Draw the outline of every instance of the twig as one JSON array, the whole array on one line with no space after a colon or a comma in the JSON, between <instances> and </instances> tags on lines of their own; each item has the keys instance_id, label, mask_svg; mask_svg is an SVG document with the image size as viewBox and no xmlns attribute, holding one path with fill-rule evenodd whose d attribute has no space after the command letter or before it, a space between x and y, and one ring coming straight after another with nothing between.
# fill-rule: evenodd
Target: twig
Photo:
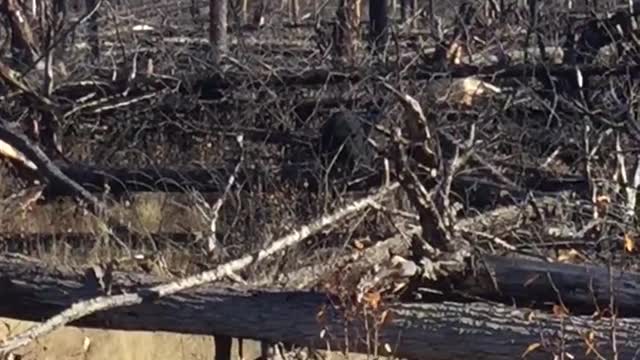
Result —
<instances>
[{"instance_id":1,"label":"twig","mask_svg":"<svg viewBox=\"0 0 640 360\"><path fill-rule=\"evenodd\" d=\"M241 165L244 161L244 156L243 135L241 134L236 137L236 140L240 148L240 158L237 163L232 174L229 178L222 195L218 198L212 208L202 197L199 201L205 205L196 207L200 212L210 223L210 232L206 239L207 245L207 254L212 255L215 250L219 248L219 243L216 236L217 230L217 222L220 210L233 185L238 177ZM206 213L205 208L210 211L210 215Z\"/></svg>"},{"instance_id":2,"label":"twig","mask_svg":"<svg viewBox=\"0 0 640 360\"><path fill-rule=\"evenodd\" d=\"M637 194L636 181L640 181L637 167L634 177L634 183L632 186L629 182L626 164L624 155L620 140L620 134L616 133L615 143L616 153L616 157L618 165L618 169L620 176L620 182L626 193L626 202L627 208L625 213L627 218L632 218L634 215L636 204L636 198Z\"/></svg>"},{"instance_id":3,"label":"twig","mask_svg":"<svg viewBox=\"0 0 640 360\"><path fill-rule=\"evenodd\" d=\"M40 337L49 333L66 324L97 312L115 308L140 304L183 291L215 281L226 275L239 271L253 263L267 258L280 251L299 243L308 237L328 226L367 207L399 188L399 183L395 182L388 186L380 188L377 192L340 209L334 213L323 217L309 224L302 227L275 241L267 248L219 266L214 269L168 283L143 289L137 292L110 296L101 296L88 300L78 302L48 320L2 342L0 346L0 354L10 353Z\"/></svg>"}]
</instances>

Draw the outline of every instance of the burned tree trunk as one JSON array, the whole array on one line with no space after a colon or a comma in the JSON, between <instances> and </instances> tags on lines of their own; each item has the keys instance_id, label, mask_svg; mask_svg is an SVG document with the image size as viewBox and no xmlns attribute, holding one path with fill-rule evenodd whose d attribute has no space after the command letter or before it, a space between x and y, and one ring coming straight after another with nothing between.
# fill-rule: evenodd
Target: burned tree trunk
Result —
<instances>
[{"instance_id":1,"label":"burned tree trunk","mask_svg":"<svg viewBox=\"0 0 640 360\"><path fill-rule=\"evenodd\" d=\"M99 61L98 60L100 56L99 35L99 29L98 22L99 14L96 10L88 20L89 24L89 43L92 51L92 55L95 61ZM86 7L89 12L96 7L99 2L96 0L86 0Z\"/></svg>"},{"instance_id":2,"label":"burned tree trunk","mask_svg":"<svg viewBox=\"0 0 640 360\"><path fill-rule=\"evenodd\" d=\"M297 0L289 0L289 11L291 22L296 25L299 23L299 1Z\"/></svg>"},{"instance_id":3,"label":"burned tree trunk","mask_svg":"<svg viewBox=\"0 0 640 360\"><path fill-rule=\"evenodd\" d=\"M245 25L247 23L248 17L248 0L241 0L240 3L240 20L242 24L243 25Z\"/></svg>"},{"instance_id":4,"label":"burned tree trunk","mask_svg":"<svg viewBox=\"0 0 640 360\"><path fill-rule=\"evenodd\" d=\"M401 0L400 9L400 15L402 23L404 23L410 18L414 16L414 14L416 6L416 0Z\"/></svg>"},{"instance_id":5,"label":"burned tree trunk","mask_svg":"<svg viewBox=\"0 0 640 360\"><path fill-rule=\"evenodd\" d=\"M264 22L265 4L265 0L257 0L255 6L254 11L252 15L251 24L252 28L259 29L257 28L261 27Z\"/></svg>"},{"instance_id":6,"label":"burned tree trunk","mask_svg":"<svg viewBox=\"0 0 640 360\"><path fill-rule=\"evenodd\" d=\"M336 22L334 30L334 47L337 57L342 58L350 62L354 62L356 56L359 43L358 41L359 17L360 0L340 0L336 14Z\"/></svg>"},{"instance_id":7,"label":"burned tree trunk","mask_svg":"<svg viewBox=\"0 0 640 360\"><path fill-rule=\"evenodd\" d=\"M386 45L388 37L388 23L387 0L369 0L370 35L370 40L372 49L377 52L383 49Z\"/></svg>"},{"instance_id":8,"label":"burned tree trunk","mask_svg":"<svg viewBox=\"0 0 640 360\"><path fill-rule=\"evenodd\" d=\"M227 0L210 0L210 23L209 38L214 62L219 63L224 53L226 53L228 47L227 30Z\"/></svg>"}]
</instances>

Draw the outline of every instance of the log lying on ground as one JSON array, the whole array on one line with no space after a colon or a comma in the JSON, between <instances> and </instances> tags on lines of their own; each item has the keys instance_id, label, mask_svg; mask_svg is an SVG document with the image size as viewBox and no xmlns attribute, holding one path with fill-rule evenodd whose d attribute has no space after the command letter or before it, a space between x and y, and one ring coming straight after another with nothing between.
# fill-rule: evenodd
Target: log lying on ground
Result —
<instances>
[{"instance_id":1,"label":"log lying on ground","mask_svg":"<svg viewBox=\"0 0 640 360\"><path fill-rule=\"evenodd\" d=\"M325 86L348 82L355 83L370 79L372 68L353 68L343 72L337 72L330 69L316 68L302 71L279 69L269 73L257 74L228 71L224 74L217 74L204 78L200 75L185 78L182 83L167 83L168 80L152 75L139 74L136 81L137 90L132 90L127 98L117 97L113 102L82 110L87 112L113 105L115 103L129 102L134 98L148 95L152 91L158 91L175 86L179 94L189 96L197 94L200 100L220 100L233 89L259 89L297 86L302 87ZM442 70L423 65L413 65L413 56L406 64L402 64L404 80L432 80L436 78L465 78L471 76L482 76L494 78L526 78L534 76L566 77L575 76L576 70L574 66L562 64L519 64L507 66L501 64L479 65L467 64L451 65L443 75ZM640 65L601 66L597 65L580 65L579 70L584 77L597 76L616 76L627 75L636 76L640 71ZM126 74L114 81L111 80L111 69L105 69L98 76L105 81L100 82L100 91L113 95L119 94L130 85ZM81 98L86 92L95 89L95 84L72 83L56 88L57 96L67 96L73 99ZM397 72L397 68L393 66L384 67L380 65L374 72L383 77ZM308 101L303 100L297 107L314 107L319 99L309 99ZM331 106L334 99L326 99L326 105ZM188 104L197 97L193 97L185 104ZM320 101L320 106L325 106L324 101ZM170 99L176 95L167 95Z\"/></svg>"},{"instance_id":2,"label":"log lying on ground","mask_svg":"<svg viewBox=\"0 0 640 360\"><path fill-rule=\"evenodd\" d=\"M143 192L152 191L175 192L197 191L206 193L222 191L225 180L233 169L221 167L210 169L184 169L150 168L135 169L119 168L95 168L77 165L65 166L61 165L60 168L64 174L84 187L89 191L95 193L102 193L108 188L111 193L118 194L130 192ZM562 178L551 178L547 176L528 176L521 190L509 189L524 194L530 190L550 193L570 190L580 192L587 188L587 179L580 176L574 176ZM267 174L267 170L253 169L242 169L238 183L255 184L262 184L264 191L269 191L270 186L274 186L268 179L279 178L294 181L295 174L285 169L281 170L274 169ZM458 191L462 194L468 193L472 186L478 188L476 192L491 193L491 189L504 190L499 183L471 176L457 178L454 182L454 191ZM384 176L383 171L373 172L361 181L351 182L347 189L352 191L369 189L375 186L379 186ZM59 186L55 182L46 187L45 196L64 196L74 194L65 186ZM310 174L301 173L307 182L304 189L315 189L318 185L315 178ZM340 181L334 181L334 185L339 186ZM542 171L538 175L545 175Z\"/></svg>"},{"instance_id":3,"label":"log lying on ground","mask_svg":"<svg viewBox=\"0 0 640 360\"><path fill-rule=\"evenodd\" d=\"M193 81L195 90L202 89L213 90L227 90L240 86L252 88L294 86L312 86L329 85L348 82L356 83L371 77L371 69L354 69L348 72L338 72L322 69L315 69L298 72L283 70L266 75L259 81L254 80L255 76L251 78L240 74L225 73L225 77L218 75L205 79L197 79ZM575 66L560 64L537 64L533 65L523 64L505 66L500 64L487 66L467 65L451 66L446 74L442 74L442 70L423 66L415 66L408 68L405 74L415 80L431 80L436 75L445 75L452 78L457 78L473 76L491 76L495 78L525 78L535 76L546 76L565 77L574 75L576 71ZM640 65L601 66L597 65L583 65L579 67L581 73L584 77L595 76L618 76L628 74L634 78L640 71ZM383 78L397 70L393 67L379 69L375 72Z\"/></svg>"},{"instance_id":4,"label":"log lying on ground","mask_svg":"<svg viewBox=\"0 0 640 360\"><path fill-rule=\"evenodd\" d=\"M185 77L177 89L182 94L199 94L199 99L222 99L231 89L262 89L267 88L328 86L348 82L355 83L372 78L372 69L354 67L344 71L338 72L331 69L317 68L302 71L286 69L277 69L271 72L258 74L233 71L228 71L223 74L217 73L205 78L200 75ZM451 65L444 74L440 68L422 64L415 65L413 57L393 66L379 66L374 69L374 73L383 77L397 72L398 66L403 69L403 80L432 80L436 78L465 78L471 76L489 76L493 78L525 78L535 76L565 77L576 75L576 66L561 64L523 64L507 65L499 64L479 65L469 64ZM580 65L579 70L584 77L595 76L614 76L627 75L636 76L640 71L640 65L603 66L599 65ZM105 69L99 76L105 80L100 86L106 87L115 93L130 85L125 76L114 81L111 80L111 69ZM144 84L145 88L158 90L168 88L167 80L153 75L147 77L143 74L138 74L137 84ZM73 98L81 97L80 91L88 85L72 83L57 90L59 95L67 95Z\"/></svg>"},{"instance_id":5,"label":"log lying on ground","mask_svg":"<svg viewBox=\"0 0 640 360\"><path fill-rule=\"evenodd\" d=\"M93 234L84 232L82 233L75 232L73 233L53 233L33 234L3 233L0 235L1 249L13 252L23 253L32 251L37 249L45 251L55 251L53 249L80 249L91 248L101 241ZM171 246L178 247L192 246L199 239L198 235L185 232L177 233L155 233L151 234L129 233L124 236L119 236L118 240L134 249L147 249L152 245L162 250Z\"/></svg>"},{"instance_id":6,"label":"log lying on ground","mask_svg":"<svg viewBox=\"0 0 640 360\"><path fill-rule=\"evenodd\" d=\"M73 325L114 329L160 330L198 334L215 334L316 346L324 349L329 342L333 349L344 349L344 332L347 327L350 337L349 351L367 352L367 347L360 336L364 336L364 324L357 320L345 327L339 311L333 308L328 297L319 293L220 288L209 287L159 299L154 302L95 314L77 321ZM608 359L612 356L609 327L611 323L609 319L593 320L586 317L573 317L562 319L543 313L537 313L500 306L477 303L469 304L444 303L440 304L390 304L387 320L380 330L379 344L381 353L385 354L384 345L388 345L395 355L412 358L444 359L511 359L521 356L531 345L539 343L556 344L558 335L563 334L564 350L571 353L575 359L586 359L587 340L591 331L595 337L593 343L601 355ZM27 320L40 320L51 316L80 299L96 296L95 288L84 282L81 273L68 268L52 268L41 265L35 260L5 255L0 257L0 297L0 315ZM631 359L640 346L636 335L640 330L640 320L619 319L615 321L618 356L622 359ZM114 284L122 290L133 290L137 285L157 283L158 279L142 275L114 273ZM541 346L529 353L527 359L548 359L550 355ZM324 306L325 336L320 338L322 328L316 315Z\"/></svg>"},{"instance_id":7,"label":"log lying on ground","mask_svg":"<svg viewBox=\"0 0 640 360\"><path fill-rule=\"evenodd\" d=\"M640 273L612 269L610 274L606 267L589 265L579 265L563 263L552 263L515 257L511 258L492 255L483 255L477 259L467 274L457 279L446 279L448 285L457 290L461 296L458 301L465 298L472 299L477 297L507 303L512 303L522 306L551 309L553 304L564 304L571 313L582 314L591 314L609 307L613 295L615 302L616 312L619 316L640 317Z\"/></svg>"}]
</instances>

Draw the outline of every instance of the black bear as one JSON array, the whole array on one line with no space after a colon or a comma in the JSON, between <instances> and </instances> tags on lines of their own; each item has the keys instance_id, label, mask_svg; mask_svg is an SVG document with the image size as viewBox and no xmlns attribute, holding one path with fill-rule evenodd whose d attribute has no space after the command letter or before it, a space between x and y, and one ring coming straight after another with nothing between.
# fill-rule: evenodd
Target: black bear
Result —
<instances>
[{"instance_id":1,"label":"black bear","mask_svg":"<svg viewBox=\"0 0 640 360\"><path fill-rule=\"evenodd\" d=\"M321 160L324 168L334 174L342 174L347 175L361 172L363 170L369 170L373 168L376 153L374 148L369 144L368 139L373 123L376 119L378 114L373 112L368 112L363 114L352 111L339 111L331 115L321 128L320 151Z\"/></svg>"}]
</instances>

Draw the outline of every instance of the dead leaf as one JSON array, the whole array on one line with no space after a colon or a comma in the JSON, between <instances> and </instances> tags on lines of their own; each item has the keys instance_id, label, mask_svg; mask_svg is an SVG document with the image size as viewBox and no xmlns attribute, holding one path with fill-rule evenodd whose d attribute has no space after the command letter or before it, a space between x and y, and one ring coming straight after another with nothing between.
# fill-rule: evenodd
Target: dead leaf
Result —
<instances>
[{"instance_id":1,"label":"dead leaf","mask_svg":"<svg viewBox=\"0 0 640 360\"><path fill-rule=\"evenodd\" d=\"M584 261L586 260L586 256L585 256L578 251L574 249L563 249L559 251L559 256L557 257L557 261L561 263L574 263L572 264L579 263L580 261Z\"/></svg>"},{"instance_id":2,"label":"dead leaf","mask_svg":"<svg viewBox=\"0 0 640 360\"><path fill-rule=\"evenodd\" d=\"M531 322L535 319L535 314L532 310L531 312L528 312L525 317L526 321Z\"/></svg>"},{"instance_id":3,"label":"dead leaf","mask_svg":"<svg viewBox=\"0 0 640 360\"><path fill-rule=\"evenodd\" d=\"M463 78L454 79L447 87L442 87L440 92L436 95L437 99L436 101L441 103L446 102L452 102L467 106L473 105L474 100L492 95L501 93L502 89L496 86L482 80L474 76Z\"/></svg>"},{"instance_id":4,"label":"dead leaf","mask_svg":"<svg viewBox=\"0 0 640 360\"><path fill-rule=\"evenodd\" d=\"M389 318L389 310L387 309L388 310L384 310L380 316L380 317L377 322L379 326L384 325L387 321Z\"/></svg>"},{"instance_id":5,"label":"dead leaf","mask_svg":"<svg viewBox=\"0 0 640 360\"><path fill-rule=\"evenodd\" d=\"M381 299L381 295L378 291L374 291L372 292L367 292L363 297L364 302L368 305L374 310L376 310L379 306Z\"/></svg>"},{"instance_id":6,"label":"dead leaf","mask_svg":"<svg viewBox=\"0 0 640 360\"><path fill-rule=\"evenodd\" d=\"M587 345L587 350L585 351L585 355L589 355L595 348L595 332L591 330L586 334L585 341Z\"/></svg>"},{"instance_id":7,"label":"dead leaf","mask_svg":"<svg viewBox=\"0 0 640 360\"><path fill-rule=\"evenodd\" d=\"M605 195L601 195L596 197L596 206L598 209L598 210L602 212L602 211L606 210L606 209L611 202L610 197Z\"/></svg>"},{"instance_id":8,"label":"dead leaf","mask_svg":"<svg viewBox=\"0 0 640 360\"><path fill-rule=\"evenodd\" d=\"M369 247L373 244L370 238L368 237L363 237L365 238L355 239L353 241L353 247L357 249L358 250L363 250Z\"/></svg>"},{"instance_id":9,"label":"dead leaf","mask_svg":"<svg viewBox=\"0 0 640 360\"><path fill-rule=\"evenodd\" d=\"M625 233L624 236L624 249L629 253L631 253L635 251L635 240L627 233Z\"/></svg>"},{"instance_id":10,"label":"dead leaf","mask_svg":"<svg viewBox=\"0 0 640 360\"><path fill-rule=\"evenodd\" d=\"M566 317L569 315L569 311L568 310L564 305L558 304L554 304L552 310L553 314L557 317L562 318Z\"/></svg>"},{"instance_id":11,"label":"dead leaf","mask_svg":"<svg viewBox=\"0 0 640 360\"><path fill-rule=\"evenodd\" d=\"M541 347L541 344L537 342L537 343L530 344L522 355L523 358L530 353Z\"/></svg>"},{"instance_id":12,"label":"dead leaf","mask_svg":"<svg viewBox=\"0 0 640 360\"><path fill-rule=\"evenodd\" d=\"M462 59L466 52L465 49L464 45L457 41L454 41L449 47L447 51L447 58L450 63L453 64L457 65L462 64Z\"/></svg>"}]
</instances>

